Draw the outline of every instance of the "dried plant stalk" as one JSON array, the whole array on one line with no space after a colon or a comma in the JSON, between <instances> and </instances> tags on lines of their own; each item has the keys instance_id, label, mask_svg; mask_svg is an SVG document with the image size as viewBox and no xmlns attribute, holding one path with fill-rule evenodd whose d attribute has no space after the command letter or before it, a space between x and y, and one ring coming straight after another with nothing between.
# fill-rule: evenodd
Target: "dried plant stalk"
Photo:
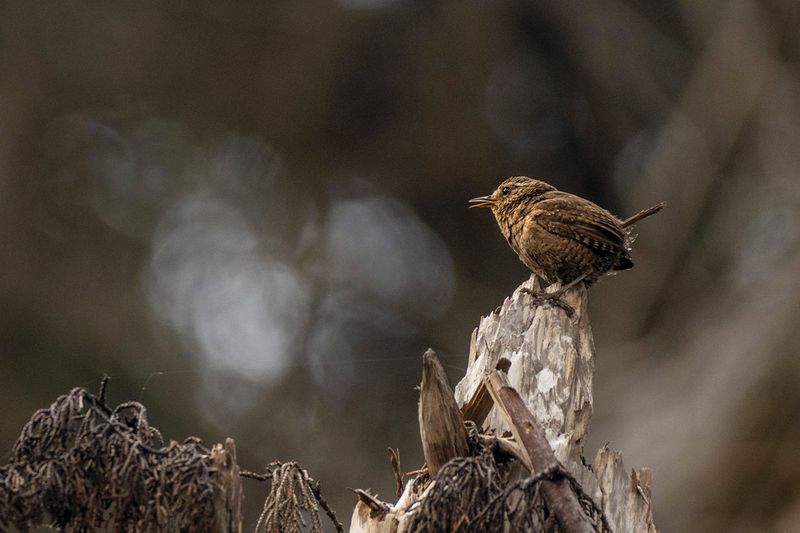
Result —
<instances>
[{"instance_id":1,"label":"dried plant stalk","mask_svg":"<svg viewBox=\"0 0 800 533\"><path fill-rule=\"evenodd\" d=\"M98 397L79 387L60 397L48 408L37 411L23 429L11 452L9 462L0 468L0 530L13 528L23 531L46 525L69 531L165 531L198 530L239 532L241 525L240 507L241 487L234 443L230 440L209 450L196 438L165 444L159 432L148 424L145 407L137 402L128 402L111 409L104 402L105 381Z\"/></svg>"}]
</instances>

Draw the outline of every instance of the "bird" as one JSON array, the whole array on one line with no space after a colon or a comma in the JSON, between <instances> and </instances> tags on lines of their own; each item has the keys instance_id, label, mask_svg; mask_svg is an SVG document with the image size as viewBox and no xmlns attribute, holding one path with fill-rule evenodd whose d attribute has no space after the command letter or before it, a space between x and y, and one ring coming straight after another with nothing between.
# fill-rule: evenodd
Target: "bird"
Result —
<instances>
[{"instance_id":1,"label":"bird","mask_svg":"<svg viewBox=\"0 0 800 533\"><path fill-rule=\"evenodd\" d=\"M504 180L491 194L469 200L470 207L491 209L505 239L528 269L549 284L560 282L561 288L553 293L536 293L524 288L539 303L553 303L563 308L570 314L571 309L560 298L568 289L580 283L590 286L605 274L632 268L633 264L630 254L630 246L634 237L630 232L633 224L660 211L666 204L662 202L622 220L605 209L582 197L562 191L543 181L524 176L515 176Z\"/></svg>"}]
</instances>

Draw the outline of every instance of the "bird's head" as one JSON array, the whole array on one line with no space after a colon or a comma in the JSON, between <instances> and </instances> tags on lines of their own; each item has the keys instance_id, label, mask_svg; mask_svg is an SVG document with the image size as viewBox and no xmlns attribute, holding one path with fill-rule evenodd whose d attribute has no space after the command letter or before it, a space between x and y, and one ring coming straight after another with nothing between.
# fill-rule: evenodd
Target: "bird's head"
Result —
<instances>
[{"instance_id":1,"label":"bird's head","mask_svg":"<svg viewBox=\"0 0 800 533\"><path fill-rule=\"evenodd\" d=\"M470 208L477 207L487 207L491 208L495 215L507 211L520 203L520 202L534 200L538 197L547 192L556 190L554 187L542 181L524 176L518 176L509 178L502 182L494 191L491 195L474 198L469 200Z\"/></svg>"}]
</instances>

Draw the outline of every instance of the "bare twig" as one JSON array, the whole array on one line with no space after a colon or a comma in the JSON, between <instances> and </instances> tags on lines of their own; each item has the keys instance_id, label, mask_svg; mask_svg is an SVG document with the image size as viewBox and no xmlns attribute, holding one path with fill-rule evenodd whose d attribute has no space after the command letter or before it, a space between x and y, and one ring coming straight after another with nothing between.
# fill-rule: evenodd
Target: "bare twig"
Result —
<instances>
[{"instance_id":1,"label":"bare twig","mask_svg":"<svg viewBox=\"0 0 800 533\"><path fill-rule=\"evenodd\" d=\"M98 395L98 401L102 404L106 404L106 397L107 387L108 383L111 378L109 375L105 374L102 378Z\"/></svg>"},{"instance_id":2,"label":"bare twig","mask_svg":"<svg viewBox=\"0 0 800 533\"><path fill-rule=\"evenodd\" d=\"M396 483L396 493L397 497L401 496L403 489L403 485L401 469L400 464L400 457L399 450L389 447L388 450L390 461L393 471Z\"/></svg>"},{"instance_id":3,"label":"bare twig","mask_svg":"<svg viewBox=\"0 0 800 533\"><path fill-rule=\"evenodd\" d=\"M369 508L371 518L381 518L387 514L390 510L390 506L380 500L375 496L371 494L366 490L358 489L350 489L358 496L359 500Z\"/></svg>"},{"instance_id":4,"label":"bare twig","mask_svg":"<svg viewBox=\"0 0 800 533\"><path fill-rule=\"evenodd\" d=\"M311 485L311 489L323 509L331 520L338 533L343 533L343 525L338 519L336 513L323 496L321 492L321 483L315 480Z\"/></svg>"},{"instance_id":5,"label":"bare twig","mask_svg":"<svg viewBox=\"0 0 800 533\"><path fill-rule=\"evenodd\" d=\"M520 443L527 460L527 465L532 472L544 472L558 463L543 431L515 389L510 386L504 373L493 371L486 379L486 385L500 411L509 423L516 441ZM569 483L561 480L543 482L542 488L546 499L564 532L590 533L595 531Z\"/></svg>"}]
</instances>

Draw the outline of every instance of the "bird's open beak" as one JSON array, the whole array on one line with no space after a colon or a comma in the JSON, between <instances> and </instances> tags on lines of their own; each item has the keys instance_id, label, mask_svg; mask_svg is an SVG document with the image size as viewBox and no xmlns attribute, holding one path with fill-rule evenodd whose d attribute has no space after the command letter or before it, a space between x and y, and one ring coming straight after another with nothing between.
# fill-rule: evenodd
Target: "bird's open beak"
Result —
<instances>
[{"instance_id":1,"label":"bird's open beak","mask_svg":"<svg viewBox=\"0 0 800 533\"><path fill-rule=\"evenodd\" d=\"M484 196L480 197L474 198L468 201L468 203L472 204L468 207L472 208L491 207L494 205L494 201L491 196Z\"/></svg>"}]
</instances>

